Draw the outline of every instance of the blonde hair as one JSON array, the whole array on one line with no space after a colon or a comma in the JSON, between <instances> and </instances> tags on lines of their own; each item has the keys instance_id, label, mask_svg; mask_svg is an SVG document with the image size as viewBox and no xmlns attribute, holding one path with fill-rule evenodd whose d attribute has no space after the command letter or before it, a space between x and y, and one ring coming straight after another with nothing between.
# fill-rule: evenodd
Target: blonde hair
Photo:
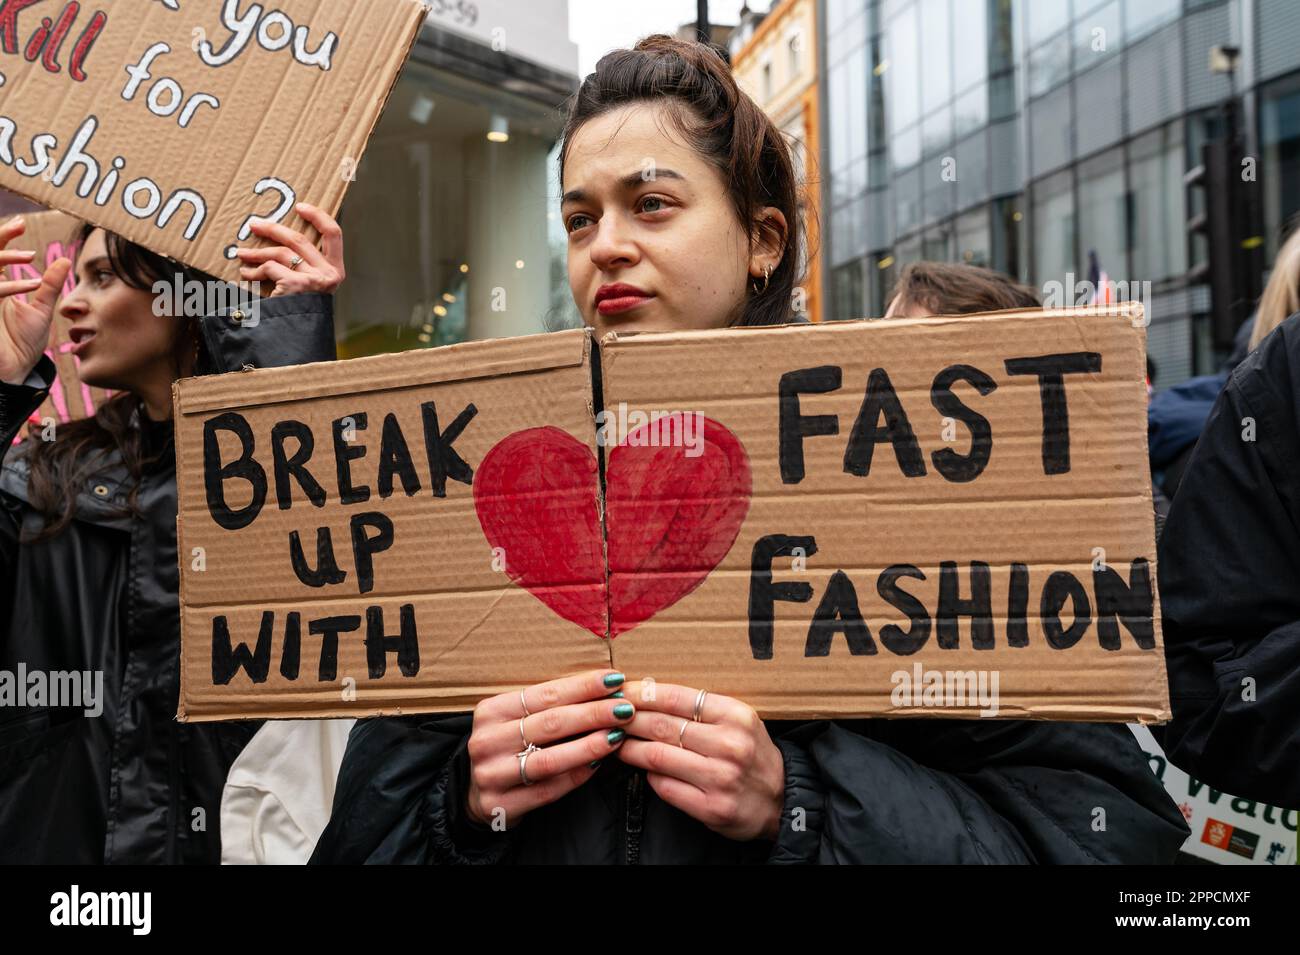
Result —
<instances>
[{"instance_id":1,"label":"blonde hair","mask_svg":"<svg viewBox=\"0 0 1300 955\"><path fill-rule=\"evenodd\" d=\"M1253 351L1271 331L1279 325L1289 316L1300 311L1300 228L1297 228L1284 243L1278 253L1270 278L1259 303L1254 327L1248 347Z\"/></svg>"}]
</instances>

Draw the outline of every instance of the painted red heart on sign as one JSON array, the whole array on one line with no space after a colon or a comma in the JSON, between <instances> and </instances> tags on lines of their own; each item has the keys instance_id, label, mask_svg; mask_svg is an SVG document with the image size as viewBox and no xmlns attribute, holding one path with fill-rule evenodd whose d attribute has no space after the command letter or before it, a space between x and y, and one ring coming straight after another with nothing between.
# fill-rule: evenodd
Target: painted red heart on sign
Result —
<instances>
[{"instance_id":1,"label":"painted red heart on sign","mask_svg":"<svg viewBox=\"0 0 1300 955\"><path fill-rule=\"evenodd\" d=\"M478 467L474 481L475 509L490 546L503 549L506 573L556 613L601 637L627 632L696 589L731 549L748 511L753 486L748 458L740 439L722 425L706 417L696 455L682 442L641 445L653 423L631 432L610 454L605 478L609 582L606 594L598 493L598 464L588 447L561 429L548 427L517 432L497 444Z\"/></svg>"}]
</instances>

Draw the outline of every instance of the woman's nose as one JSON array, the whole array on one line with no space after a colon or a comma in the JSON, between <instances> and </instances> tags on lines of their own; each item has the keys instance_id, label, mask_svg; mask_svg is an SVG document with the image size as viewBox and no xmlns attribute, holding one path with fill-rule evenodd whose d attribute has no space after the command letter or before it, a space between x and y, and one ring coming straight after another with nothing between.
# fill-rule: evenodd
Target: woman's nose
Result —
<instances>
[{"instance_id":1,"label":"woman's nose","mask_svg":"<svg viewBox=\"0 0 1300 955\"><path fill-rule=\"evenodd\" d=\"M605 270L612 268L635 264L639 257L638 249L625 225L615 216L605 215L597 224L597 234L589 249L593 263Z\"/></svg>"},{"instance_id":2,"label":"woman's nose","mask_svg":"<svg viewBox=\"0 0 1300 955\"><path fill-rule=\"evenodd\" d=\"M88 308L78 288L60 300L59 312L62 317L70 321L74 321L87 313Z\"/></svg>"}]
</instances>

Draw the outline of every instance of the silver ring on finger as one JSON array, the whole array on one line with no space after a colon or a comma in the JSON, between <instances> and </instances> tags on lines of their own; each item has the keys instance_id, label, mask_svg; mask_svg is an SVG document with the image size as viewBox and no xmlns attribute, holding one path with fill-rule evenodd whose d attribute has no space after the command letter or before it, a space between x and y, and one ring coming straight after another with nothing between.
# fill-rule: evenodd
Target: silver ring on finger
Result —
<instances>
[{"instance_id":1,"label":"silver ring on finger","mask_svg":"<svg viewBox=\"0 0 1300 955\"><path fill-rule=\"evenodd\" d=\"M679 734L679 748L684 748L684 734L691 721L683 719Z\"/></svg>"},{"instance_id":2,"label":"silver ring on finger","mask_svg":"<svg viewBox=\"0 0 1300 955\"><path fill-rule=\"evenodd\" d=\"M519 774L522 785L527 786L533 785L533 783L528 777L526 768L527 758L540 748L530 743L527 748L516 755L519 760Z\"/></svg>"},{"instance_id":3,"label":"silver ring on finger","mask_svg":"<svg viewBox=\"0 0 1300 955\"><path fill-rule=\"evenodd\" d=\"M290 262L289 268L292 270L296 270L303 261L302 257L298 255L294 255Z\"/></svg>"},{"instance_id":4,"label":"silver ring on finger","mask_svg":"<svg viewBox=\"0 0 1300 955\"><path fill-rule=\"evenodd\" d=\"M692 720L696 722L700 722L702 718L702 711L705 699L708 694L707 690L701 689L698 693L695 701Z\"/></svg>"},{"instance_id":5,"label":"silver ring on finger","mask_svg":"<svg viewBox=\"0 0 1300 955\"><path fill-rule=\"evenodd\" d=\"M537 748L527 740L524 725L524 718L520 718L519 723L519 730L522 743L524 747L524 751L531 751Z\"/></svg>"},{"instance_id":6,"label":"silver ring on finger","mask_svg":"<svg viewBox=\"0 0 1300 955\"><path fill-rule=\"evenodd\" d=\"M532 715L526 703L525 694L525 690L520 690L520 699L524 714L526 716Z\"/></svg>"}]
</instances>

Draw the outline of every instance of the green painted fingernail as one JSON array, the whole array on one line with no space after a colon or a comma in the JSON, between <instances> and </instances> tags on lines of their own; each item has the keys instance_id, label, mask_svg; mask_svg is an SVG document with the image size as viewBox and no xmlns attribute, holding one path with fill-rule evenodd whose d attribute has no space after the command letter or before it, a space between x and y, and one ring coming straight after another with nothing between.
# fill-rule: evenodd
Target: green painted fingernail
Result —
<instances>
[{"instance_id":1,"label":"green painted fingernail","mask_svg":"<svg viewBox=\"0 0 1300 955\"><path fill-rule=\"evenodd\" d=\"M632 717L635 711L633 705L629 703L623 703L616 706L613 711L614 715L617 719L628 719Z\"/></svg>"},{"instance_id":2,"label":"green painted fingernail","mask_svg":"<svg viewBox=\"0 0 1300 955\"><path fill-rule=\"evenodd\" d=\"M604 676L603 681L605 686L611 688L622 685L626 679L622 673L614 673Z\"/></svg>"},{"instance_id":3,"label":"green painted fingernail","mask_svg":"<svg viewBox=\"0 0 1300 955\"><path fill-rule=\"evenodd\" d=\"M594 769L599 767L602 761L599 760L593 760L588 764L589 768Z\"/></svg>"},{"instance_id":4,"label":"green painted fingernail","mask_svg":"<svg viewBox=\"0 0 1300 955\"><path fill-rule=\"evenodd\" d=\"M624 692L620 690L610 694L609 698L624 698Z\"/></svg>"},{"instance_id":5,"label":"green painted fingernail","mask_svg":"<svg viewBox=\"0 0 1300 955\"><path fill-rule=\"evenodd\" d=\"M625 732L621 729L617 729L607 733L607 741L610 746L616 745L618 743L626 736Z\"/></svg>"}]
</instances>

